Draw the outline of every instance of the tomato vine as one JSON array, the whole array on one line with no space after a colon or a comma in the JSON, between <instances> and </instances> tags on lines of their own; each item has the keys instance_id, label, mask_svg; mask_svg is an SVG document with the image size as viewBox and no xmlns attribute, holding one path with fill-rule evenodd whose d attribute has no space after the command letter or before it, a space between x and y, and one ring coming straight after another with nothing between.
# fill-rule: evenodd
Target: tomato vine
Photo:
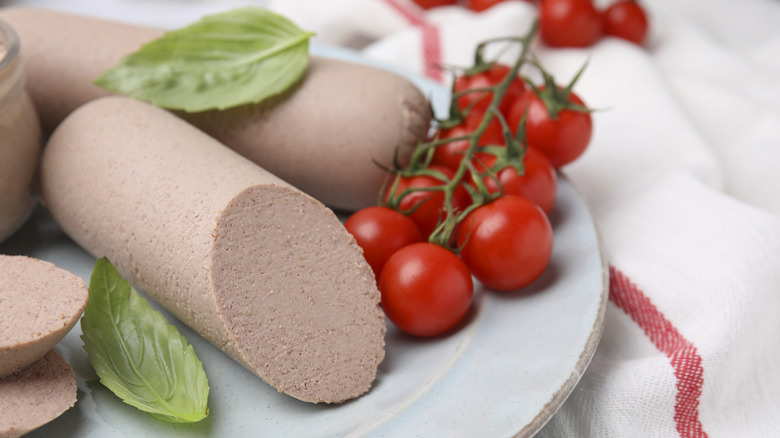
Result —
<instances>
[{"instance_id":1,"label":"tomato vine","mask_svg":"<svg viewBox=\"0 0 780 438\"><path fill-rule=\"evenodd\" d=\"M530 47L539 30L536 21L525 35L486 40L476 47L473 67L452 70L453 83L448 117L434 121L431 136L419 141L404 164L397 156L389 174L388 183L379 195L379 206L358 211L345 225L355 236L375 273L386 315L401 331L418 336L434 336L455 328L470 306L473 292L472 275L491 290L502 291L518 290L536 280L546 268L552 255L553 233L548 216L553 209L557 182L556 169L578 157L590 140L590 111L572 90L582 71L566 86L558 86L552 76L531 56ZM485 51L495 43L518 48L512 65L486 60ZM520 73L526 69L538 69L545 83L537 86ZM390 212L401 214L410 221L402 221Z\"/></svg>"},{"instance_id":2,"label":"tomato vine","mask_svg":"<svg viewBox=\"0 0 780 438\"><path fill-rule=\"evenodd\" d=\"M458 106L458 99L469 94L490 92L492 96L481 121L469 134L450 138L438 138L425 142L420 142L411 155L408 166L397 165L392 171L395 177L384 201L385 206L398 209L403 198L416 191L440 192L444 194L442 217L438 225L428 237L429 242L446 247L457 253L459 249L451 247L452 235L458 225L467 215L481 206L501 196L502 192L492 192L487 189L482 176L495 177L496 172L512 165L521 175L523 171L522 158L525 152L524 133L521 122L517 134L513 134L504 114L500 110L501 103L509 88L528 59L531 43L538 30L538 24L534 23L528 33L521 37L508 37L491 39L478 44L475 53L475 65L466 74L477 74L490 67L491 63L485 60L484 52L489 45L501 42L518 43L522 48L516 60L498 84L491 87L467 89L452 94L449 119L437 121L440 127L450 127L462 122L473 106L463 109ZM435 149L451 142L464 140L469 143L461 162L450 179L440 171L429 167ZM424 174L441 181L442 185L422 188L408 188L400 193L396 190L401 178ZM480 146L479 142L495 117L500 122L505 144ZM465 185L471 197L471 204L458 211L453 201L456 191L469 175L473 185ZM473 160L477 152L494 155L497 159L490 168L479 170ZM405 210L404 214L410 214L415 210Z\"/></svg>"}]
</instances>

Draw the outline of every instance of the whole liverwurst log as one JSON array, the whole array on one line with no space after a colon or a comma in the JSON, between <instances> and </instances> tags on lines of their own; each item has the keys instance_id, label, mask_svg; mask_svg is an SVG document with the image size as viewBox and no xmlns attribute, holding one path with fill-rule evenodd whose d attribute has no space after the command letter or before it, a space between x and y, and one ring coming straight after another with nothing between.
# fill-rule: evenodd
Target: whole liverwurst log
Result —
<instances>
[{"instance_id":1,"label":"whole liverwurst log","mask_svg":"<svg viewBox=\"0 0 780 438\"><path fill-rule=\"evenodd\" d=\"M403 161L416 143L426 135L432 114L425 97L411 82L395 74L372 67L314 57L306 74L298 86L280 98L257 105L247 105L229 110L179 115L272 173L334 208L352 210L375 204L386 175L373 161L391 168L396 150ZM51 130L69 113L84 103L109 93L91 83L97 76L115 65L124 56L137 50L141 45L163 35L161 30L49 11L23 8L0 8L0 18L11 23L21 36L28 77L27 87L39 111L45 128Z\"/></svg>"},{"instance_id":2,"label":"whole liverwurst log","mask_svg":"<svg viewBox=\"0 0 780 438\"><path fill-rule=\"evenodd\" d=\"M168 112L137 100L116 96L94 100L71 114L54 132L44 151L41 168L42 202L67 234L97 257L106 256L126 279L147 293L193 329L280 391L309 402L339 402L359 396L370 388L384 354L385 321L373 275L356 242L329 208L254 164Z\"/></svg>"}]
</instances>

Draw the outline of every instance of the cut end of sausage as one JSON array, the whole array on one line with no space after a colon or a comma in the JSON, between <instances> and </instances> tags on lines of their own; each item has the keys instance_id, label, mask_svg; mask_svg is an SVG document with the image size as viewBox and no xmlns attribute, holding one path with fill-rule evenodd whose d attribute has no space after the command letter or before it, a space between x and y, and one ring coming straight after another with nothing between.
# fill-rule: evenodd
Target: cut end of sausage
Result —
<instances>
[{"instance_id":1,"label":"cut end of sausage","mask_svg":"<svg viewBox=\"0 0 780 438\"><path fill-rule=\"evenodd\" d=\"M30 432L52 421L75 404L77 396L77 387L73 371L63 357L56 350L51 350L45 356L26 368L5 378L0 380L0 425L0 437L17 437Z\"/></svg>"},{"instance_id":2,"label":"cut end of sausage","mask_svg":"<svg viewBox=\"0 0 780 438\"><path fill-rule=\"evenodd\" d=\"M88 290L84 281L79 277L48 262L24 256L0 255L0 378L7 376L41 358L57 344L73 327L85 309L88 298Z\"/></svg>"},{"instance_id":3,"label":"cut end of sausage","mask_svg":"<svg viewBox=\"0 0 780 438\"><path fill-rule=\"evenodd\" d=\"M385 317L379 306L379 295L373 276L356 244L333 213L311 198L299 195L288 187L250 187L234 199L219 218L213 250L213 283L225 323L233 338L228 348L245 366L280 391L307 402L341 402L367 392L375 378L378 365L384 357Z\"/></svg>"}]
</instances>

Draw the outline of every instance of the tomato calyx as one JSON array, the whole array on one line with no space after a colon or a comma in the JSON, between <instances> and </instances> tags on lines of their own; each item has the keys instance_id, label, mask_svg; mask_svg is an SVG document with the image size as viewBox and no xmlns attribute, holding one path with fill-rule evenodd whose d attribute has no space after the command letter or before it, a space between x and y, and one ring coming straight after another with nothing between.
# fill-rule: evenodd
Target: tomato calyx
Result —
<instances>
[{"instance_id":1,"label":"tomato calyx","mask_svg":"<svg viewBox=\"0 0 780 438\"><path fill-rule=\"evenodd\" d=\"M506 42L524 44L524 37L513 37L501 37L485 40L480 42L475 49L473 65L464 71L463 75L468 76L472 76L486 71L492 68L497 63L494 61L490 61L486 59L485 52L489 46L498 42Z\"/></svg>"},{"instance_id":2,"label":"tomato calyx","mask_svg":"<svg viewBox=\"0 0 780 438\"><path fill-rule=\"evenodd\" d=\"M508 76L512 77L508 85L504 83L503 98L499 101L498 108L504 114L512 102L526 91L525 83L521 77L512 71L512 66L497 60L488 60L485 54L486 48L493 44L500 43L511 45L523 43L522 37L501 37L480 42L475 51L473 65L466 68L450 69L453 74L452 81L452 95L453 101L458 103L456 108L453 104L452 110L460 109L467 112L473 108L486 113L492 101L493 93L501 81ZM451 111L450 119L458 119L457 112Z\"/></svg>"},{"instance_id":3,"label":"tomato calyx","mask_svg":"<svg viewBox=\"0 0 780 438\"><path fill-rule=\"evenodd\" d=\"M422 202L417 203L410 208L405 209L400 206L405 197L415 192L432 192L445 191L446 185L451 181L442 171L427 166L419 167L419 165L411 168L403 169L392 172L396 175L391 185L387 190L383 191L384 198L381 204L388 207L399 211L407 215L414 213L422 204ZM426 176L434 179L440 181L442 185L426 187L407 187L398 192L402 178L411 178L416 176Z\"/></svg>"},{"instance_id":4,"label":"tomato calyx","mask_svg":"<svg viewBox=\"0 0 780 438\"><path fill-rule=\"evenodd\" d=\"M558 86L553 76L540 65L537 62L536 65L543 77L544 86L538 86L528 80L526 81L528 85L544 104L552 120L557 120L559 112L566 110L587 113L594 111L585 106L572 102L570 98L574 86L579 79L586 68L587 64L583 64L569 83L564 87Z\"/></svg>"},{"instance_id":5,"label":"tomato calyx","mask_svg":"<svg viewBox=\"0 0 780 438\"><path fill-rule=\"evenodd\" d=\"M499 173L508 167L514 168L518 175L523 175L525 171L524 159L528 145L527 143L525 129L526 116L524 113L514 136L510 135L506 137L506 147L488 147L482 148L480 152L484 152L493 156L492 163L486 163L478 157L475 157L476 164L480 164L481 168L478 170L472 161L470 168L472 177L472 183L476 188L479 194L484 197L484 203L490 202L504 195L503 188L498 176ZM487 188L485 184L486 178L494 181L497 185L499 191L492 191ZM508 124L505 123L504 129L509 129Z\"/></svg>"}]
</instances>

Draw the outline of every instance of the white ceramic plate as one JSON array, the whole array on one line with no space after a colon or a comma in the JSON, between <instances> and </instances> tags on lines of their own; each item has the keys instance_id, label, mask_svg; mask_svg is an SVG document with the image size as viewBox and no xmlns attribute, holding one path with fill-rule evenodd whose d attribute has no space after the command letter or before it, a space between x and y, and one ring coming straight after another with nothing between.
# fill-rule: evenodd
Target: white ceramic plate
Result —
<instances>
[{"instance_id":1,"label":"white ceramic plate","mask_svg":"<svg viewBox=\"0 0 780 438\"><path fill-rule=\"evenodd\" d=\"M589 362L600 339L607 300L606 271L598 234L587 208L565 177L560 178L557 206L551 216L555 232L554 250L551 264L542 277L525 290L501 295L477 286L473 309L456 332L433 339L417 339L405 336L388 323L387 353L371 392L356 400L339 405L310 405L277 392L162 310L194 347L202 361L210 383L210 417L197 424L166 424L124 404L99 383L83 349L78 326L56 347L74 368L78 385L78 402L73 408L29 437L53 437L207 436L216 437L356 437L360 436L407 437L504 437L533 435L557 410L576 385ZM31 255L54 263L88 280L95 260L66 237L44 210L38 209L19 233L0 246L0 253ZM423 78L410 78L429 95L438 114L445 114L448 96L445 89ZM315 47L318 54L367 62L351 52Z\"/></svg>"}]
</instances>

